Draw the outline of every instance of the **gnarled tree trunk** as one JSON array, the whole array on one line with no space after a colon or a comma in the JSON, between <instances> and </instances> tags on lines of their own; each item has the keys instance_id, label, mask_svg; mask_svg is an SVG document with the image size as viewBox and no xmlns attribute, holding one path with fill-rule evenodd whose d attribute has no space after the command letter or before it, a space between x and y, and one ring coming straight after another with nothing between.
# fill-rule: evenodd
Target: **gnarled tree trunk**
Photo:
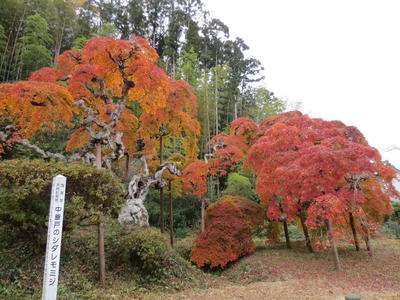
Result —
<instances>
[{"instance_id":1,"label":"gnarled tree trunk","mask_svg":"<svg viewBox=\"0 0 400 300\"><path fill-rule=\"evenodd\" d=\"M167 162L162 164L157 170L154 176L150 176L145 158L142 155L139 159L142 161L143 169L143 173L134 175L128 185L128 199L126 203L118 217L118 220L121 224L134 223L140 226L149 226L148 217L148 212L144 205L144 202L149 191L151 185L155 184L159 187L165 186L166 182L162 177L164 171L167 170L172 174L180 176L181 172L176 167L175 163Z\"/></svg>"}]
</instances>

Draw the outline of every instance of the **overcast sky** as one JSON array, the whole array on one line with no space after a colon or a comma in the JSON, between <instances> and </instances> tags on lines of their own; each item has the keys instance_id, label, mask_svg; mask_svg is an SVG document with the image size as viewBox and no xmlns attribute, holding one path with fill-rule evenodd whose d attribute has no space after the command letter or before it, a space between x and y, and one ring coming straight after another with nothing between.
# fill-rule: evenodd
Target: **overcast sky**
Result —
<instances>
[{"instance_id":1,"label":"overcast sky","mask_svg":"<svg viewBox=\"0 0 400 300\"><path fill-rule=\"evenodd\" d=\"M249 55L253 55L261 61L265 69L264 74L266 78L263 85L285 100L303 102L301 111L310 115L328 120L342 120L345 124L356 126L363 132L370 144L378 149L384 157L400 169L400 151L385 152L393 144L400 146L400 26L400 0L241 0L204 0L207 9L211 11L212 16L220 19L230 27L231 37L241 36L250 47Z\"/></svg>"}]
</instances>

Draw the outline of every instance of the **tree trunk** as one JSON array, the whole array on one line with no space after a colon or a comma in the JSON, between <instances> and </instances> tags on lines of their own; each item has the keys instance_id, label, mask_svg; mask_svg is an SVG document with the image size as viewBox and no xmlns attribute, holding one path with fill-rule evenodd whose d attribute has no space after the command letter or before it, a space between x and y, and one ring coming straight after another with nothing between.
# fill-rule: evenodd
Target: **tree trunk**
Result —
<instances>
[{"instance_id":1,"label":"tree trunk","mask_svg":"<svg viewBox=\"0 0 400 300\"><path fill-rule=\"evenodd\" d=\"M364 238L366 246L369 256L373 257L371 256L373 256L373 252L371 247L370 240L369 232L367 231L365 238Z\"/></svg>"},{"instance_id":2,"label":"tree trunk","mask_svg":"<svg viewBox=\"0 0 400 300\"><path fill-rule=\"evenodd\" d=\"M102 285L105 285L105 260L104 239L104 226L101 219L102 216L100 214L99 218L98 227L98 241L99 263L99 279ZM101 147L100 143L96 143L96 167L101 170Z\"/></svg>"},{"instance_id":3,"label":"tree trunk","mask_svg":"<svg viewBox=\"0 0 400 300\"><path fill-rule=\"evenodd\" d=\"M337 271L341 271L341 270L338 253L336 243L334 239L331 234L333 231L332 224L330 220L326 220L326 222L328 230L328 238L330 242L332 247L332 251L335 267L335 268Z\"/></svg>"},{"instance_id":4,"label":"tree trunk","mask_svg":"<svg viewBox=\"0 0 400 300\"><path fill-rule=\"evenodd\" d=\"M352 214L353 213L349 213L350 224L353 235L355 245L356 249L356 251L359 251L360 250L359 243L357 235L356 228L355 230L354 218Z\"/></svg>"},{"instance_id":5,"label":"tree trunk","mask_svg":"<svg viewBox=\"0 0 400 300\"><path fill-rule=\"evenodd\" d=\"M164 225L163 208L163 187L161 187L160 190L160 204L159 202L160 210L160 219L159 217L160 223L160 229L161 233L164 233ZM163 137L161 134L160 139L160 156L159 161L160 159L160 165L162 164L163 160Z\"/></svg>"},{"instance_id":6,"label":"tree trunk","mask_svg":"<svg viewBox=\"0 0 400 300\"><path fill-rule=\"evenodd\" d=\"M125 163L124 178L126 182L129 182L129 178L130 164L130 158L128 153L125 153Z\"/></svg>"},{"instance_id":7,"label":"tree trunk","mask_svg":"<svg viewBox=\"0 0 400 300\"><path fill-rule=\"evenodd\" d=\"M201 199L201 232L204 232L205 230L205 201L203 196Z\"/></svg>"},{"instance_id":8,"label":"tree trunk","mask_svg":"<svg viewBox=\"0 0 400 300\"><path fill-rule=\"evenodd\" d=\"M169 208L170 230L170 241L171 247L174 247L174 233L173 216L173 208L172 191L172 182L173 181L169 180Z\"/></svg>"},{"instance_id":9,"label":"tree trunk","mask_svg":"<svg viewBox=\"0 0 400 300\"><path fill-rule=\"evenodd\" d=\"M16 33L15 38L10 56L9 60L8 71L7 68L7 64L5 70L6 72L4 76L6 82L7 81L10 79L9 76L13 66L13 63L15 51L18 43L19 37L19 33L21 32L23 24L25 20L26 6L24 6L24 10L22 15L19 21L19 24Z\"/></svg>"},{"instance_id":10,"label":"tree trunk","mask_svg":"<svg viewBox=\"0 0 400 300\"><path fill-rule=\"evenodd\" d=\"M54 53L54 60L53 58L54 67L57 68L57 63L56 59L58 55L59 56L61 49L64 32L65 27L65 23L66 21L64 16L63 23L61 28L61 32L57 33L56 36Z\"/></svg>"},{"instance_id":11,"label":"tree trunk","mask_svg":"<svg viewBox=\"0 0 400 300\"><path fill-rule=\"evenodd\" d=\"M304 216L302 211L300 214L301 226L302 224L302 226L306 241L306 245L309 252L312 253L313 251L312 244L311 246L311 241L309 236L308 229L305 223L304 222Z\"/></svg>"},{"instance_id":12,"label":"tree trunk","mask_svg":"<svg viewBox=\"0 0 400 300\"><path fill-rule=\"evenodd\" d=\"M102 222L101 221L101 217L99 218L98 231L98 242L99 262L99 279L101 284L105 286L105 258L104 239L104 226Z\"/></svg>"},{"instance_id":13,"label":"tree trunk","mask_svg":"<svg viewBox=\"0 0 400 300\"><path fill-rule=\"evenodd\" d=\"M139 158L143 166L143 173L134 174L128 185L128 191L127 202L122 208L117 220L122 224L135 223L141 226L149 226L148 217L148 212L143 204L149 191L151 185L154 184L160 185L163 181L163 173L166 169L172 174L179 176L181 176L181 172L176 167L175 163L166 162L161 165L153 176L150 176L146 160L143 156Z\"/></svg>"},{"instance_id":14,"label":"tree trunk","mask_svg":"<svg viewBox=\"0 0 400 300\"><path fill-rule=\"evenodd\" d=\"M290 238L289 234L288 227L286 220L283 221L285 235L286 243L287 248L290 249L292 248L290 242Z\"/></svg>"}]
</instances>

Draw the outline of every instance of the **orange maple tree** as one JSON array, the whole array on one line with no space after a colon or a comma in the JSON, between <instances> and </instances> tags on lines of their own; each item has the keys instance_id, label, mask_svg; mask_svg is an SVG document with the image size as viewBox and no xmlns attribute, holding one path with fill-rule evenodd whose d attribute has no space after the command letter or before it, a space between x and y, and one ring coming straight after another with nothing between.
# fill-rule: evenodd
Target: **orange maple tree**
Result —
<instances>
[{"instance_id":1,"label":"orange maple tree","mask_svg":"<svg viewBox=\"0 0 400 300\"><path fill-rule=\"evenodd\" d=\"M163 175L164 169L177 176L181 173L173 162L165 162L155 170L154 175L150 175L147 161L155 154L154 139L162 132L168 131L171 137L183 140L185 156L191 159L197 155L196 137L199 133L199 125L196 119L197 108L193 92L187 83L173 80L157 65L158 55L145 39L133 36L128 40L119 40L109 37L91 38L82 49L70 50L59 55L56 60L56 68L44 68L32 73L27 81L5 84L0 85L0 155L4 150L3 145L21 144L32 149L44 158L53 158L65 161L80 160L98 167L111 168L113 162L117 161L124 156L137 158L141 163L140 170L131 178L128 187L128 199L118 218L121 223L134 221L141 225L148 225L148 214L143 204L151 184L162 186L166 184ZM76 130L71 134L67 142L66 150L75 152L70 155L49 152L32 143L30 139L44 126L54 129L57 122L62 122L66 126L76 126ZM104 253L100 253L100 279L104 281ZM104 249L104 241L101 236L102 226L99 217L99 249ZM78 120L71 122L73 116L77 116Z\"/></svg>"},{"instance_id":2,"label":"orange maple tree","mask_svg":"<svg viewBox=\"0 0 400 300\"><path fill-rule=\"evenodd\" d=\"M22 144L34 150L45 158L54 158L66 161L79 160L95 165L100 153L101 158L100 165L111 169L111 164L125 155L135 157L143 162L141 174L148 174L147 163L156 153L155 138L165 129L171 138L183 140L185 159L192 159L198 154L196 139L199 133L199 124L196 119L197 107L192 89L186 82L173 80L157 65L158 55L145 39L138 37L132 37L128 40L119 40L109 37L91 38L82 49L68 50L56 58L56 69L44 68L32 73L27 81L0 85L0 144L11 146L16 143ZM60 120L67 126L74 126L78 128L71 134L67 142L66 151L74 151L72 155L67 156L42 150L28 140L45 125L53 129ZM73 115L79 116L73 125L71 119ZM160 185L164 184L160 176ZM173 170L172 165L166 169Z\"/></svg>"}]
</instances>

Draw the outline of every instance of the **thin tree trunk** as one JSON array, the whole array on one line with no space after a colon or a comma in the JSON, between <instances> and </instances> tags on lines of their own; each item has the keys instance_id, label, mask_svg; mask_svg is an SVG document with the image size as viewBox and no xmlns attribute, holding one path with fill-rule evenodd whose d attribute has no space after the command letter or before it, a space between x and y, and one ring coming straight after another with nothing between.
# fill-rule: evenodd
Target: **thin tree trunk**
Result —
<instances>
[{"instance_id":1,"label":"thin tree trunk","mask_svg":"<svg viewBox=\"0 0 400 300\"><path fill-rule=\"evenodd\" d=\"M356 251L359 251L360 250L359 243L357 235L356 228L355 230L354 218L352 214L353 213L349 213L350 224L353 235L355 245L356 249Z\"/></svg>"},{"instance_id":2,"label":"thin tree trunk","mask_svg":"<svg viewBox=\"0 0 400 300\"><path fill-rule=\"evenodd\" d=\"M219 133L219 129L218 122L219 124L218 111L218 84L217 80L218 80L217 70L215 68L215 96L214 94L215 100L215 131L217 136Z\"/></svg>"},{"instance_id":3,"label":"thin tree trunk","mask_svg":"<svg viewBox=\"0 0 400 300\"><path fill-rule=\"evenodd\" d=\"M99 279L101 284L105 286L105 251L104 246L105 248L104 241L104 225L101 221L101 217L99 217L98 232L98 241L99 261Z\"/></svg>"},{"instance_id":4,"label":"thin tree trunk","mask_svg":"<svg viewBox=\"0 0 400 300\"><path fill-rule=\"evenodd\" d=\"M19 34L22 28L22 26L25 20L26 7L25 5L23 13L20 19L19 24L17 29L15 38L11 53L9 63L8 70L8 72L6 67L5 81L7 81L9 80L9 76L13 65L14 56L16 47L18 42Z\"/></svg>"},{"instance_id":5,"label":"thin tree trunk","mask_svg":"<svg viewBox=\"0 0 400 300\"><path fill-rule=\"evenodd\" d=\"M368 231L367 234L364 239L365 241L366 246L369 256L371 256L372 258L373 254L372 248L370 242L370 237Z\"/></svg>"},{"instance_id":6,"label":"thin tree trunk","mask_svg":"<svg viewBox=\"0 0 400 300\"><path fill-rule=\"evenodd\" d=\"M62 26L61 28L61 32L59 32L56 36L55 46L53 62L55 68L57 68L57 64L56 60L57 56L59 56L61 49L64 32L65 26L65 17L64 17Z\"/></svg>"},{"instance_id":7,"label":"thin tree trunk","mask_svg":"<svg viewBox=\"0 0 400 300\"><path fill-rule=\"evenodd\" d=\"M205 230L205 201L203 196L201 199L201 232L204 232Z\"/></svg>"},{"instance_id":8,"label":"thin tree trunk","mask_svg":"<svg viewBox=\"0 0 400 300\"><path fill-rule=\"evenodd\" d=\"M10 31L8 35L6 44L4 50L1 60L0 67L0 81L2 81L2 79L5 79L5 73L3 78L3 64L5 64L5 66L5 70L6 72L7 67L7 63L6 65L5 63L8 49L9 47L9 43L11 43L11 41L12 31ZM13 27L14 25L14 24L16 16L14 16L12 24Z\"/></svg>"},{"instance_id":9,"label":"thin tree trunk","mask_svg":"<svg viewBox=\"0 0 400 300\"><path fill-rule=\"evenodd\" d=\"M360 219L362 226L363 231L365 232L364 239L369 256L373 257L373 251L370 242L370 236L368 227L366 225L367 223L365 221L361 216Z\"/></svg>"},{"instance_id":10,"label":"thin tree trunk","mask_svg":"<svg viewBox=\"0 0 400 300\"><path fill-rule=\"evenodd\" d=\"M99 218L98 227L98 241L99 263L99 280L102 285L105 285L105 260L104 239L104 226L101 219L102 217L100 214ZM101 170L101 147L100 143L96 143L96 167Z\"/></svg>"},{"instance_id":11,"label":"thin tree trunk","mask_svg":"<svg viewBox=\"0 0 400 300\"><path fill-rule=\"evenodd\" d=\"M173 208L172 191L172 182L173 181L169 180L169 210L170 228L170 241L171 247L174 247L174 233L173 216Z\"/></svg>"},{"instance_id":12,"label":"thin tree trunk","mask_svg":"<svg viewBox=\"0 0 400 300\"><path fill-rule=\"evenodd\" d=\"M124 177L126 182L129 182L129 176L130 162L130 158L128 153L125 153L125 167L124 174L125 172Z\"/></svg>"},{"instance_id":13,"label":"thin tree trunk","mask_svg":"<svg viewBox=\"0 0 400 300\"><path fill-rule=\"evenodd\" d=\"M341 271L341 268L339 260L338 252L335 240L334 239L331 234L333 231L333 229L332 224L330 220L326 220L326 222L328 230L328 238L330 242L332 247L332 251L335 267L335 268L337 271Z\"/></svg>"},{"instance_id":14,"label":"thin tree trunk","mask_svg":"<svg viewBox=\"0 0 400 300\"><path fill-rule=\"evenodd\" d=\"M290 238L288 228L287 221L285 220L284 219L283 223L285 235L286 243L287 248L290 249L292 248L290 242Z\"/></svg>"},{"instance_id":15,"label":"thin tree trunk","mask_svg":"<svg viewBox=\"0 0 400 300\"><path fill-rule=\"evenodd\" d=\"M161 233L164 233L164 225L163 208L163 187L161 187L160 190L160 204L159 202L160 210L160 229ZM163 137L161 134L160 139L160 156L159 161L160 159L160 166L163 162Z\"/></svg>"},{"instance_id":16,"label":"thin tree trunk","mask_svg":"<svg viewBox=\"0 0 400 300\"><path fill-rule=\"evenodd\" d=\"M308 229L305 223L304 224L304 219L303 212L301 212L300 215L301 224L302 226L306 241L306 244L307 248L311 254L313 251L313 247L312 249L311 241L309 236Z\"/></svg>"}]
</instances>

